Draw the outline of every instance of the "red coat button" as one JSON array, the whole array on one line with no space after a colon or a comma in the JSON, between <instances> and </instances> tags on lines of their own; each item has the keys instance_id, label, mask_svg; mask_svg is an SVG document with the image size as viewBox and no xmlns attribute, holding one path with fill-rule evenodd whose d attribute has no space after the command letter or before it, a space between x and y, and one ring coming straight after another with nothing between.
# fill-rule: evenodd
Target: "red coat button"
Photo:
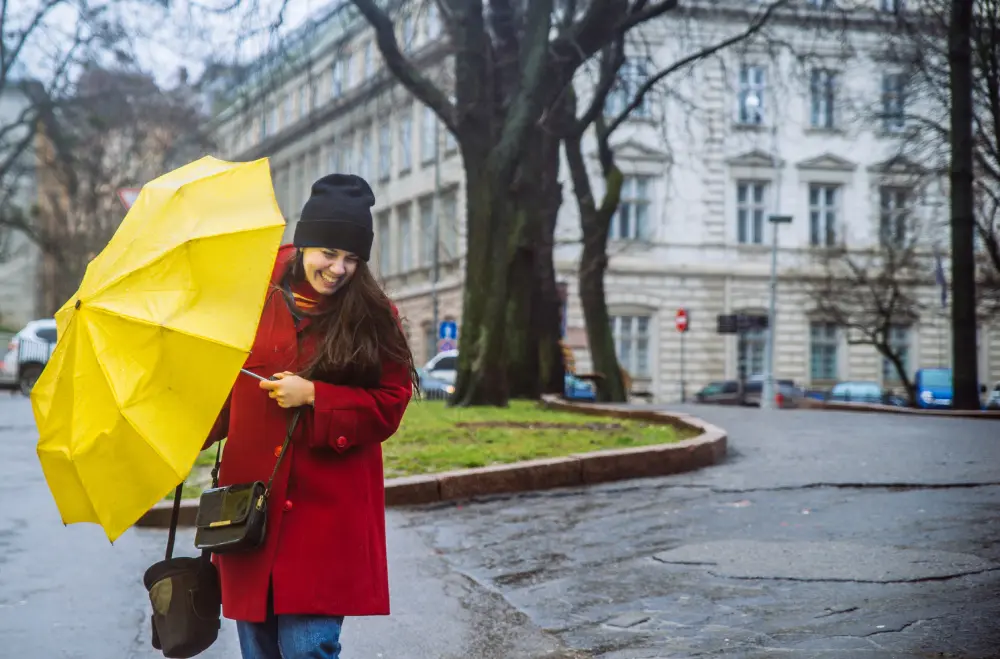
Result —
<instances>
[{"instance_id":1,"label":"red coat button","mask_svg":"<svg viewBox=\"0 0 1000 659\"><path fill-rule=\"evenodd\" d=\"M286 500L284 503L284 510L286 511L290 511L293 507L293 502L290 500Z\"/></svg>"},{"instance_id":2,"label":"red coat button","mask_svg":"<svg viewBox=\"0 0 1000 659\"><path fill-rule=\"evenodd\" d=\"M276 446L274 450L274 456L278 458L281 454L282 448L281 446Z\"/></svg>"},{"instance_id":3,"label":"red coat button","mask_svg":"<svg viewBox=\"0 0 1000 659\"><path fill-rule=\"evenodd\" d=\"M342 448L346 447L347 443L347 441L346 437L342 436L341 436L336 440L336 444L338 448Z\"/></svg>"}]
</instances>

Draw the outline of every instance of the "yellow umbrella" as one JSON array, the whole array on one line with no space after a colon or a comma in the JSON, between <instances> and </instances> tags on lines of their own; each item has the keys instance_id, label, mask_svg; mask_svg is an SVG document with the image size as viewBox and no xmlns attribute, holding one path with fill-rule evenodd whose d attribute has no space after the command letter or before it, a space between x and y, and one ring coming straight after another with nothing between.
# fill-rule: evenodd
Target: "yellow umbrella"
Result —
<instances>
[{"instance_id":1,"label":"yellow umbrella","mask_svg":"<svg viewBox=\"0 0 1000 659\"><path fill-rule=\"evenodd\" d=\"M147 183L106 249L90 263L77 294L56 313L58 340L54 353L30 395L40 436L36 451L64 523L93 522L100 524L112 542L187 476L251 348L285 223L275 201L267 160L234 164L207 156Z\"/></svg>"}]
</instances>

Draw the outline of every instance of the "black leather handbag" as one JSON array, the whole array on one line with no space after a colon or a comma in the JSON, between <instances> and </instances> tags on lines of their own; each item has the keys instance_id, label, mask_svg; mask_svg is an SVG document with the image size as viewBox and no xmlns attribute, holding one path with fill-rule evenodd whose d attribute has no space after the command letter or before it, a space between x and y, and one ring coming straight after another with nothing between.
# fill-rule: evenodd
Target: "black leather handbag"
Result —
<instances>
[{"instance_id":1,"label":"black leather handbag","mask_svg":"<svg viewBox=\"0 0 1000 659\"><path fill-rule=\"evenodd\" d=\"M195 547L218 554L252 550L262 545L266 536L267 504L272 485L289 445L302 410L296 409L289 423L286 437L267 485L260 481L218 487L218 475L221 453L221 445L217 450L216 464L212 472L213 486L202 493L196 518Z\"/></svg>"},{"instance_id":2,"label":"black leather handbag","mask_svg":"<svg viewBox=\"0 0 1000 659\"><path fill-rule=\"evenodd\" d=\"M152 646L169 659L187 659L201 653L215 642L219 634L221 614L221 592L217 570L211 561L211 554L205 550L200 557L172 557L181 500L183 483L176 489L165 558L148 568L143 579L153 610L151 618Z\"/></svg>"}]
</instances>

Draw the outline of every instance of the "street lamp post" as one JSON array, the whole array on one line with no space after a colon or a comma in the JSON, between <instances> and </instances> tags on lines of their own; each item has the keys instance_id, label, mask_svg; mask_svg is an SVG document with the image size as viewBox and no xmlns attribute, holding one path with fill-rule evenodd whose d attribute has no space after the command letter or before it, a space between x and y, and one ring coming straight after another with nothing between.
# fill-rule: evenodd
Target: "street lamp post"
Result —
<instances>
[{"instance_id":1,"label":"street lamp post","mask_svg":"<svg viewBox=\"0 0 1000 659\"><path fill-rule=\"evenodd\" d=\"M767 340L765 347L765 370L760 403L761 409L775 409L775 402L774 358L775 350L775 329L777 278L778 229L780 224L788 224L792 222L792 216L786 215L772 215L767 219L772 226L772 238L769 303Z\"/></svg>"}]
</instances>

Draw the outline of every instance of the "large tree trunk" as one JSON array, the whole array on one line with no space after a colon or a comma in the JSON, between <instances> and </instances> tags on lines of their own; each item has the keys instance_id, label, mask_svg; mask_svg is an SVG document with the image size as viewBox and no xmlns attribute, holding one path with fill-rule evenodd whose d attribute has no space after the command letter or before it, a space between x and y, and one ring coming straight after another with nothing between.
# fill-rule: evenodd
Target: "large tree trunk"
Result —
<instances>
[{"instance_id":1,"label":"large tree trunk","mask_svg":"<svg viewBox=\"0 0 1000 659\"><path fill-rule=\"evenodd\" d=\"M597 380L597 399L602 402L626 402L627 395L622 372L617 358L606 300L604 280L608 265L607 242L611 219L619 202L623 178L619 169L609 160L609 170L606 176L606 193L599 208L595 205L581 149L580 135L565 138L567 158L581 217L583 245L579 268L579 285L589 347L594 373L600 376Z\"/></svg>"},{"instance_id":2,"label":"large tree trunk","mask_svg":"<svg viewBox=\"0 0 1000 659\"><path fill-rule=\"evenodd\" d=\"M949 35L949 62L951 97L951 165L950 170L951 216L950 227L951 231L953 392L952 404L955 409L979 409L981 405L979 397L974 236L975 231L973 162L975 145L973 139L973 87L971 49L973 6L972 0L952 0L952 6Z\"/></svg>"},{"instance_id":3,"label":"large tree trunk","mask_svg":"<svg viewBox=\"0 0 1000 659\"><path fill-rule=\"evenodd\" d=\"M481 158L470 149L463 149L467 175L467 259L463 299L462 348L459 352L459 365L455 391L451 398L451 404L461 406L483 405L506 406L508 399L506 359L505 324L508 295L507 279L508 275L510 226L515 209L499 184L490 174L485 157Z\"/></svg>"},{"instance_id":4,"label":"large tree trunk","mask_svg":"<svg viewBox=\"0 0 1000 659\"><path fill-rule=\"evenodd\" d=\"M509 295L506 323L509 392L512 398L537 399L541 393L561 393L563 389L564 367L560 345L560 302L556 283L553 252L555 227L561 196L558 180L559 156L559 140L551 135L535 129L529 139L520 161L518 175L510 195L519 206L515 218L518 238L513 251L508 281Z\"/></svg>"}]
</instances>

